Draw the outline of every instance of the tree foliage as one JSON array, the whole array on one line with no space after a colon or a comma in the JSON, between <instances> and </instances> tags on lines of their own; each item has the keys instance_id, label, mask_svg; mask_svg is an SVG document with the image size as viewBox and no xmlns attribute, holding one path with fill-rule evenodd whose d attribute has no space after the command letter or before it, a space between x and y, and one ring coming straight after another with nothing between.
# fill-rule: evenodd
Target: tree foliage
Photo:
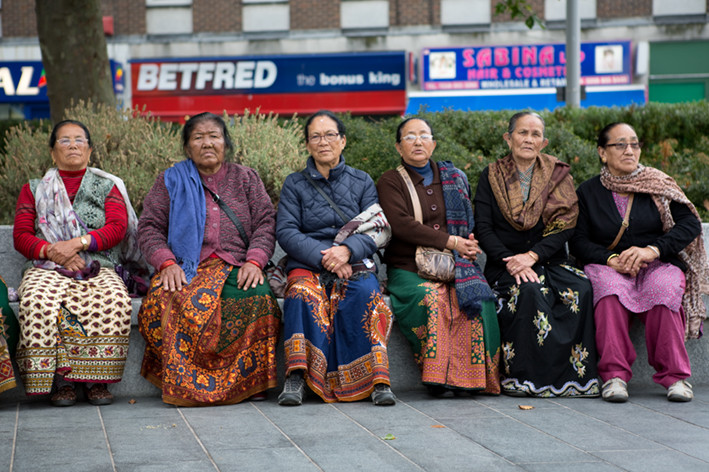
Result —
<instances>
[{"instance_id":1,"label":"tree foliage","mask_svg":"<svg viewBox=\"0 0 709 472\"><path fill-rule=\"evenodd\" d=\"M512 21L522 17L526 26L530 29L532 29L536 23L540 28L545 29L545 23L540 19L526 0L503 0L496 3L495 8L495 15L502 15L509 12Z\"/></svg>"}]
</instances>

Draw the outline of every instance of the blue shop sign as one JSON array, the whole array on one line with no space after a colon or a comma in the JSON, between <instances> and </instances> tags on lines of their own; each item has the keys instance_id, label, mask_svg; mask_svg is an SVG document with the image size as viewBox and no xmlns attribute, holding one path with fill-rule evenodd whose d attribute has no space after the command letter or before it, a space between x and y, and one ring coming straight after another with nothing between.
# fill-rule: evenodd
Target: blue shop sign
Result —
<instances>
[{"instance_id":1,"label":"blue shop sign","mask_svg":"<svg viewBox=\"0 0 709 472\"><path fill-rule=\"evenodd\" d=\"M455 48L427 48L422 53L422 62L423 90L474 90L563 87L566 83L566 61L565 44L535 44L529 45L461 47ZM615 42L590 42L581 44L581 85L598 86L631 84L631 41L617 41Z\"/></svg>"}]
</instances>

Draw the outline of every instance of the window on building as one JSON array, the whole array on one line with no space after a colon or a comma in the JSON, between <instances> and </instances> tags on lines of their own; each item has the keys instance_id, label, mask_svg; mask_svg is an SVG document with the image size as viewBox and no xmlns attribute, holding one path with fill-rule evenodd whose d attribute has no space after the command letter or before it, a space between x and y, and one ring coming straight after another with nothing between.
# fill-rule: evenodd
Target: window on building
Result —
<instances>
[{"instance_id":1,"label":"window on building","mask_svg":"<svg viewBox=\"0 0 709 472\"><path fill-rule=\"evenodd\" d=\"M342 0L340 5L341 29L376 29L387 28L389 25L389 2L386 0Z\"/></svg>"},{"instance_id":2,"label":"window on building","mask_svg":"<svg viewBox=\"0 0 709 472\"><path fill-rule=\"evenodd\" d=\"M290 27L290 8L287 0L242 0L242 28L245 33L251 33L275 31L288 31Z\"/></svg>"},{"instance_id":3,"label":"window on building","mask_svg":"<svg viewBox=\"0 0 709 472\"><path fill-rule=\"evenodd\" d=\"M566 0L545 0L544 5L544 16L546 21L566 21ZM578 5L579 11L579 15L582 20L591 19L595 19L597 16L597 9L596 0L579 0Z\"/></svg>"},{"instance_id":4,"label":"window on building","mask_svg":"<svg viewBox=\"0 0 709 472\"><path fill-rule=\"evenodd\" d=\"M192 6L192 0L146 0L146 29L148 34L158 35L167 34L191 34L193 31Z\"/></svg>"},{"instance_id":5,"label":"window on building","mask_svg":"<svg viewBox=\"0 0 709 472\"><path fill-rule=\"evenodd\" d=\"M689 15L701 14L705 14L707 10L707 5L706 0L674 0L670 1L664 0L653 0L652 4L653 12L653 16Z\"/></svg>"},{"instance_id":6,"label":"window on building","mask_svg":"<svg viewBox=\"0 0 709 472\"><path fill-rule=\"evenodd\" d=\"M441 0L441 26L463 25L482 24L487 24L491 23L491 4L489 0Z\"/></svg>"}]
</instances>

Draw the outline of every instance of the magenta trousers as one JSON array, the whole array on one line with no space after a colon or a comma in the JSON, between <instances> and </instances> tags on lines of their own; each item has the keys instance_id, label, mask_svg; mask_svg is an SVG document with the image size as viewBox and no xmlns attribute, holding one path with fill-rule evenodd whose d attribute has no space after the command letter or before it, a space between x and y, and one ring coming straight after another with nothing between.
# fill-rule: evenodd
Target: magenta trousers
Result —
<instances>
[{"instance_id":1,"label":"magenta trousers","mask_svg":"<svg viewBox=\"0 0 709 472\"><path fill-rule=\"evenodd\" d=\"M598 370L603 382L616 377L628 382L632 376L632 365L636 358L636 352L628 334L633 315L637 316L645 325L645 333L649 364L656 370L652 380L666 388L677 381L691 377L691 368L689 358L684 342L685 334L685 321L682 310L675 312L663 305L657 305L647 312L638 314L631 312L621 304L617 296L613 295L600 299L595 307L596 341L599 358Z\"/></svg>"}]
</instances>

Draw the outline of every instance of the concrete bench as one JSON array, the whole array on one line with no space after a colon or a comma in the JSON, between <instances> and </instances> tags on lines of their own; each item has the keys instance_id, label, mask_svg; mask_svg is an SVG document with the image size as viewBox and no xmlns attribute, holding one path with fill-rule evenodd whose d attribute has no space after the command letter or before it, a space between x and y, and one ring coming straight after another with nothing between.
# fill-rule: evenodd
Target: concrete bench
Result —
<instances>
[{"instance_id":1,"label":"concrete bench","mask_svg":"<svg viewBox=\"0 0 709 472\"><path fill-rule=\"evenodd\" d=\"M142 300L136 298L133 302L132 330L130 337L130 347L123 379L120 383L111 386L111 390L116 396L125 397L160 396L160 391L140 376L140 368L145 343L137 328L137 314ZM396 391L422 389L419 372L413 360L411 349L395 323L394 324L388 348L392 389ZM21 280L21 271L26 259L14 250L12 240L12 226L0 225L0 273L9 287L18 287ZM709 343L704 339L688 341L687 345L693 370L691 381L695 384L709 384ZM635 374L630 385L652 385L651 377L654 371L647 363L643 328L641 323L635 323L632 329L631 335L638 354L633 370ZM26 399L22 385L1 395L0 401L14 401ZM283 352L281 340L277 354L279 367L278 372L281 384L283 377ZM709 224L705 223L704 228L705 245L709 248ZM17 303L11 303L13 308L17 313ZM709 299L704 299L709 306Z\"/></svg>"}]
</instances>

